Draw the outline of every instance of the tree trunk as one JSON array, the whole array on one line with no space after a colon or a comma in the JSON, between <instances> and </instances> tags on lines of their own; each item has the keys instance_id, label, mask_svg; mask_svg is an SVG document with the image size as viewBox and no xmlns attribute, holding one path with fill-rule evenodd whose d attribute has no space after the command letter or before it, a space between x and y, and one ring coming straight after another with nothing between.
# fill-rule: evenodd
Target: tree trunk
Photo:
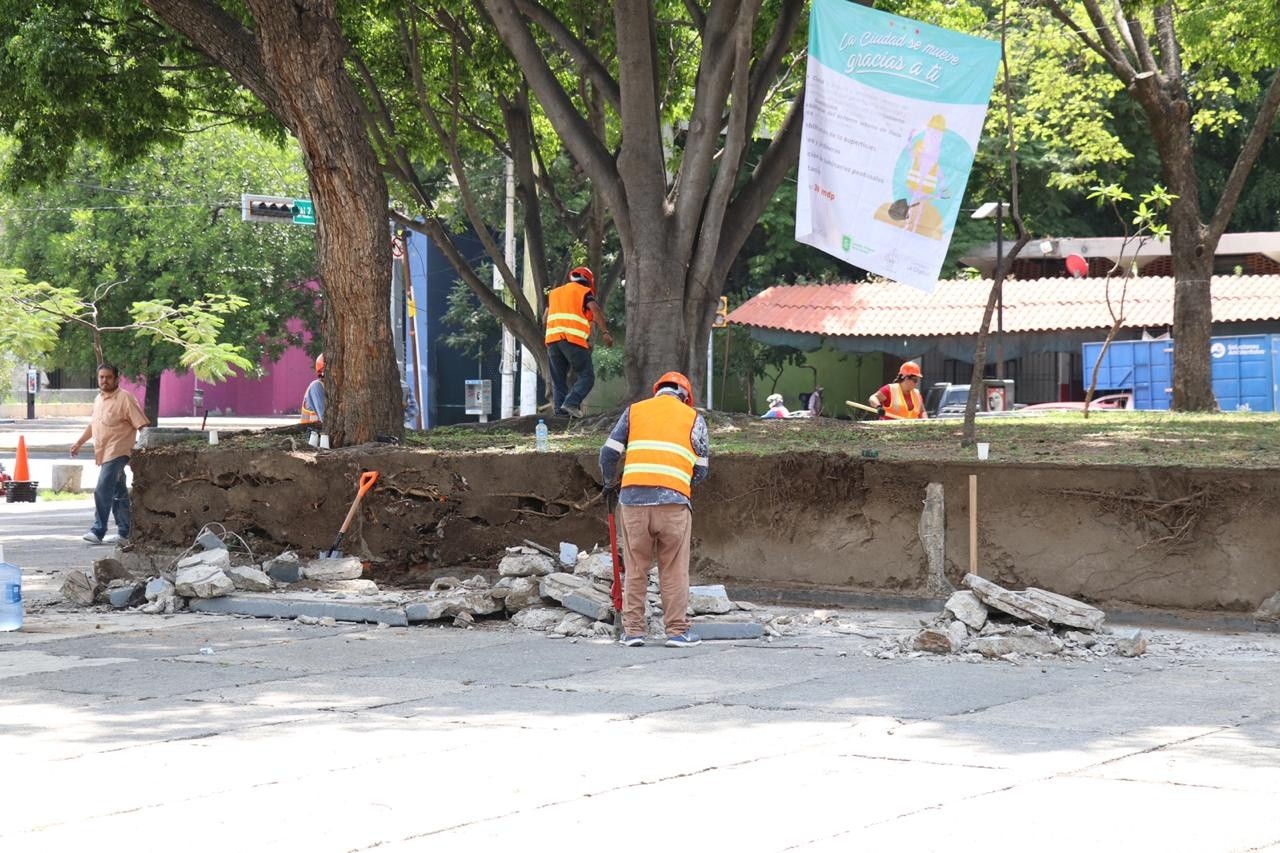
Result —
<instances>
[{"instance_id":1,"label":"tree trunk","mask_svg":"<svg viewBox=\"0 0 1280 853\"><path fill-rule=\"evenodd\" d=\"M403 433L402 403L392 345L389 310L391 260L387 189L367 134L359 95L343 63L348 47L339 29L332 0L299 0L284 4L271 0L248 0L255 19L265 76L271 82L305 157L317 219L319 260L324 296L327 409L323 422L334 446L363 443L383 435L399 438Z\"/></svg>"}]
</instances>

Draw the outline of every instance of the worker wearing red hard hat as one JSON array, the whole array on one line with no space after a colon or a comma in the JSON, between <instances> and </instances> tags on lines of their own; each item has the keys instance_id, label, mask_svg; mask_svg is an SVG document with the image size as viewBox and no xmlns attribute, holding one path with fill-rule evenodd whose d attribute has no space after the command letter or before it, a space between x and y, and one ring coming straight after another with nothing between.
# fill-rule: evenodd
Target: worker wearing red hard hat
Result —
<instances>
[{"instance_id":1,"label":"worker wearing red hard hat","mask_svg":"<svg viewBox=\"0 0 1280 853\"><path fill-rule=\"evenodd\" d=\"M588 267L580 266L570 271L567 282L550 291L543 319L553 390L553 410L555 414L582 417L581 404L594 385L595 380L590 341L592 323L599 329L606 346L613 347L613 339L607 327L603 309L596 298L594 275ZM570 371L576 378L571 388L568 383Z\"/></svg>"},{"instance_id":2,"label":"worker wearing red hard hat","mask_svg":"<svg viewBox=\"0 0 1280 853\"><path fill-rule=\"evenodd\" d=\"M624 411L601 450L600 464L607 491L617 491L624 541L623 634L619 641L626 646L642 646L646 638L645 606L651 564L657 562L666 646L679 647L698 645L701 641L691 630L687 611L689 596L689 563L691 536L691 486L705 479L709 471L709 441L706 423L693 407L693 393L688 379L679 372L667 372L653 384L654 397L631 405Z\"/></svg>"},{"instance_id":3,"label":"worker wearing red hard hat","mask_svg":"<svg viewBox=\"0 0 1280 853\"><path fill-rule=\"evenodd\" d=\"M922 396L918 389L922 379L922 372L918 364L912 361L906 361L900 368L893 382L885 385L869 398L870 405L876 408L882 419L926 419Z\"/></svg>"},{"instance_id":4,"label":"worker wearing red hard hat","mask_svg":"<svg viewBox=\"0 0 1280 853\"><path fill-rule=\"evenodd\" d=\"M306 390L301 407L301 423L305 424L323 421L326 407L326 399L323 379L325 367L323 352L315 360L315 371L317 378L311 382Z\"/></svg>"}]
</instances>

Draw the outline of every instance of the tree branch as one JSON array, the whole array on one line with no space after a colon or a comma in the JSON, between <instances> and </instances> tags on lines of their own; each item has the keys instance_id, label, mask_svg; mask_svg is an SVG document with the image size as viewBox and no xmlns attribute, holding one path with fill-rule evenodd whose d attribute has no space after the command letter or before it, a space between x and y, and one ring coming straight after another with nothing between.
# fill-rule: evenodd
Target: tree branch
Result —
<instances>
[{"instance_id":1,"label":"tree branch","mask_svg":"<svg viewBox=\"0 0 1280 853\"><path fill-rule=\"evenodd\" d=\"M1229 223L1247 179L1274 124L1280 107L1280 71L1277 71L1263 98L1256 118L1244 145L1241 149L1221 194L1212 219L1208 226L1207 244L1214 245Z\"/></svg>"}]
</instances>

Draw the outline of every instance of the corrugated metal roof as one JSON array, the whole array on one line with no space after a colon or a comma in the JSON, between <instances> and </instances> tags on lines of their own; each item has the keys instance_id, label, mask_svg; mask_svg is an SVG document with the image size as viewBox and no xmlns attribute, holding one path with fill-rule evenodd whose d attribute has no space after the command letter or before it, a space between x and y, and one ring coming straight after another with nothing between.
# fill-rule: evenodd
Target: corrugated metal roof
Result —
<instances>
[{"instance_id":1,"label":"corrugated metal roof","mask_svg":"<svg viewBox=\"0 0 1280 853\"><path fill-rule=\"evenodd\" d=\"M992 284L989 279L940 281L932 294L891 281L820 285L774 286L730 312L729 323L823 336L962 335L977 332ZM1108 283L1100 279L1049 278L1032 280L1007 280L1003 287L1003 329L1011 333L1111 327L1113 321L1107 303ZM1216 276L1212 284L1214 322L1280 320L1280 275L1260 276ZM1124 327L1157 327L1171 325L1173 318L1174 279L1170 277L1139 277L1128 281L1123 300ZM1124 282L1110 281L1111 303L1119 307Z\"/></svg>"}]
</instances>

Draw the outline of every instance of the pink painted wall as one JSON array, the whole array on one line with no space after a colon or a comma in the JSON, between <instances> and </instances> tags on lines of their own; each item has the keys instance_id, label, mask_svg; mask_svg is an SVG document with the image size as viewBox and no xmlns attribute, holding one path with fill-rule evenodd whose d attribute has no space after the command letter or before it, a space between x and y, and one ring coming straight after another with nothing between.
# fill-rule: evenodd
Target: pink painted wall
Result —
<instances>
[{"instance_id":1,"label":"pink painted wall","mask_svg":"<svg viewBox=\"0 0 1280 853\"><path fill-rule=\"evenodd\" d=\"M164 373L161 380L159 415L163 417L201 416L206 408L210 414L249 416L278 416L298 413L307 386L314 377L314 359L299 346L285 351L279 360L271 362L264 359L260 364L264 375L260 378L245 377L238 369L233 378L220 383L199 383L191 373L179 374L171 370ZM123 378L120 385L133 393L145 407L145 387ZM193 392L198 386L204 393L203 409L196 411L193 407ZM301 326L298 320L290 320L290 331L297 332Z\"/></svg>"}]
</instances>

